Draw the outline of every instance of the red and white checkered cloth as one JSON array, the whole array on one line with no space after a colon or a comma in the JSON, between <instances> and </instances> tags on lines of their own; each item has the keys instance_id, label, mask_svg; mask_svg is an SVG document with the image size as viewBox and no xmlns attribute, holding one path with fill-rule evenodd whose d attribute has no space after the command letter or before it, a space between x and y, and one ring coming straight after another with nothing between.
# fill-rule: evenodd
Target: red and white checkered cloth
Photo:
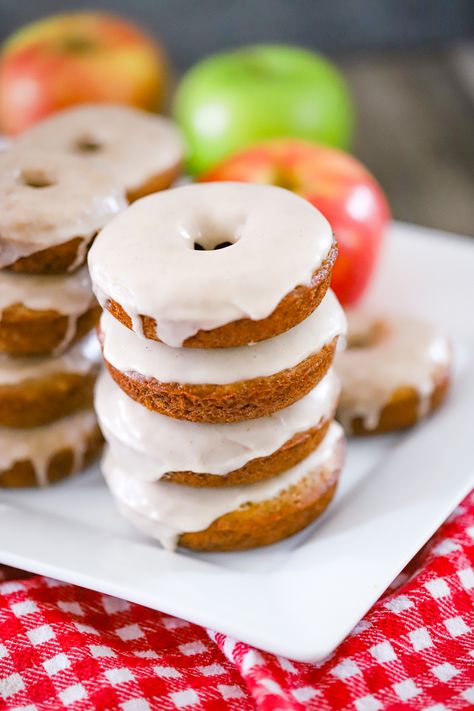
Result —
<instances>
[{"instance_id":1,"label":"red and white checkered cloth","mask_svg":"<svg viewBox=\"0 0 474 711\"><path fill-rule=\"evenodd\" d=\"M243 643L176 618L116 599L43 577L19 578L19 571L3 570L8 580L0 584L0 709L30 711L57 710L177 711L248 711L338 710L375 711L379 709L441 711L474 708L474 494L470 495L386 594L329 659L319 665L297 663L256 650Z\"/></svg>"}]
</instances>

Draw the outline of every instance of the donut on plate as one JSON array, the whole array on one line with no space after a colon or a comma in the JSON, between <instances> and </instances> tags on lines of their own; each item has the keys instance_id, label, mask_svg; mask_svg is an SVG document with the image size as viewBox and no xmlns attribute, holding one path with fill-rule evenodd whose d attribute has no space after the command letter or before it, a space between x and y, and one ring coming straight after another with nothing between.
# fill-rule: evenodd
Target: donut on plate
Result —
<instances>
[{"instance_id":1,"label":"donut on plate","mask_svg":"<svg viewBox=\"0 0 474 711\"><path fill-rule=\"evenodd\" d=\"M337 416L347 432L358 435L382 433L409 427L441 405L449 389L452 359L449 340L432 325L416 319L381 316L358 312L349 313L348 324L347 349L336 356L335 366L342 383L342 391Z\"/></svg>"},{"instance_id":2,"label":"donut on plate","mask_svg":"<svg viewBox=\"0 0 474 711\"><path fill-rule=\"evenodd\" d=\"M144 198L127 209L102 230L89 253L89 264L94 290L102 306L127 327L146 337L174 347L227 348L246 345L274 337L294 327L312 314L321 302L329 286L332 268L337 251L329 224L315 208L299 196L275 186L225 182L183 186Z\"/></svg>"},{"instance_id":3,"label":"donut on plate","mask_svg":"<svg viewBox=\"0 0 474 711\"><path fill-rule=\"evenodd\" d=\"M42 150L21 149L14 145L11 149L0 153L0 268L7 267L15 272L48 274L72 271L84 262L89 245L99 230L126 205L124 193L114 177L85 164L78 158Z\"/></svg>"},{"instance_id":4,"label":"donut on plate","mask_svg":"<svg viewBox=\"0 0 474 711\"><path fill-rule=\"evenodd\" d=\"M78 471L92 461L99 451L102 444L102 438L93 410L85 410L40 427L26 429L0 428L0 487L21 487L46 486Z\"/></svg>"},{"instance_id":5,"label":"donut on plate","mask_svg":"<svg viewBox=\"0 0 474 711\"><path fill-rule=\"evenodd\" d=\"M335 421L329 428L319 447L293 467L276 476L250 485L202 489L198 489L164 481L152 482L140 479L124 465L109 447L103 463L103 471L109 487L122 513L143 533L159 540L164 547L172 549L178 544L195 550L210 551L229 551L242 550L270 544L288 537L310 524L329 504L335 492L343 460L344 442L342 429Z\"/></svg>"},{"instance_id":6,"label":"donut on plate","mask_svg":"<svg viewBox=\"0 0 474 711\"><path fill-rule=\"evenodd\" d=\"M333 293L329 290L318 308L304 321L278 336L244 348L207 349L173 348L162 343L141 338L124 326L108 312L103 313L100 323L100 335L105 363L112 377L126 394L149 409L169 417L197 422L220 423L236 422L268 416L290 405L308 393L324 376L331 365L339 336L345 332L345 315Z\"/></svg>"},{"instance_id":7,"label":"donut on plate","mask_svg":"<svg viewBox=\"0 0 474 711\"><path fill-rule=\"evenodd\" d=\"M105 371L100 377L95 392L95 406L101 428L116 457L140 479L152 481L162 479L191 486L204 487L232 486L239 484L250 484L272 477L293 466L310 454L319 444L325 435L334 415L339 394L339 381L331 370L308 395L278 413L255 420L225 424L196 423L176 420L148 410L123 393Z\"/></svg>"},{"instance_id":8,"label":"donut on plate","mask_svg":"<svg viewBox=\"0 0 474 711\"><path fill-rule=\"evenodd\" d=\"M100 351L95 334L91 333L64 353L56 356L42 357L13 357L0 353L0 427L27 428L43 425L83 409L92 407L94 383L99 369Z\"/></svg>"},{"instance_id":9,"label":"donut on plate","mask_svg":"<svg viewBox=\"0 0 474 711\"><path fill-rule=\"evenodd\" d=\"M69 275L37 275L13 273L4 270L0 272L0 352L15 356L32 355L44 355L61 352L88 333L96 324L101 311L92 292L87 266L82 268Z\"/></svg>"},{"instance_id":10,"label":"donut on plate","mask_svg":"<svg viewBox=\"0 0 474 711\"><path fill-rule=\"evenodd\" d=\"M23 133L17 141L19 145L27 149L38 148L73 155L89 165L109 172L126 193L129 202L170 186L180 174L184 151L183 142L177 128L169 119L129 106L106 104L88 104L75 106L54 114Z\"/></svg>"}]
</instances>

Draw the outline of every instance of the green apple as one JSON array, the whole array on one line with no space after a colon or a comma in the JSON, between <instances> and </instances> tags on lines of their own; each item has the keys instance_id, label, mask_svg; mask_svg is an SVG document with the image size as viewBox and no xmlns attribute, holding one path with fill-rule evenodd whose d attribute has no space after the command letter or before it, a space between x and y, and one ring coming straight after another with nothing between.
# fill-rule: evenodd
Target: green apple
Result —
<instances>
[{"instance_id":1,"label":"green apple","mask_svg":"<svg viewBox=\"0 0 474 711\"><path fill-rule=\"evenodd\" d=\"M187 72L179 84L174 103L174 114L188 142L189 157L188 168L194 175L210 168L236 151L263 139L275 137L296 137L346 149L350 141L353 124L353 109L346 85L340 73L327 59L310 51L290 46L268 45L257 45L214 55L198 63Z\"/></svg>"}]
</instances>

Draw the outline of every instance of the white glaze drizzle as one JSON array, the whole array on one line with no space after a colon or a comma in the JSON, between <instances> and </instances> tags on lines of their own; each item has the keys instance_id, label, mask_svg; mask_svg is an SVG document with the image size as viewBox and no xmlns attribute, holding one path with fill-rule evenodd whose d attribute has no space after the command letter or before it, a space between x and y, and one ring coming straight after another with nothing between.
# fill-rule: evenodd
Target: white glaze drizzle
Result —
<instances>
[{"instance_id":1,"label":"white glaze drizzle","mask_svg":"<svg viewBox=\"0 0 474 711\"><path fill-rule=\"evenodd\" d=\"M158 539L165 548L174 549L181 533L205 530L210 524L221 516L235 510L248 503L255 503L272 499L307 476L315 474L319 470L331 470L333 474L340 464L340 446L343 439L342 427L334 422L319 447L308 457L294 467L271 479L248 485L214 489L197 489L167 482L149 482L141 480L135 473L124 469L112 448L108 448L102 463L103 472L112 493L117 500L123 513L148 535Z\"/></svg>"},{"instance_id":2,"label":"white glaze drizzle","mask_svg":"<svg viewBox=\"0 0 474 711\"><path fill-rule=\"evenodd\" d=\"M34 468L38 486L48 486L48 466L51 459L56 453L64 449L71 449L74 456L73 471L78 471L82 466L87 444L87 440L96 426L96 419L93 410L85 410L43 426L29 429L0 428L0 470L8 470L17 462L26 460L31 461Z\"/></svg>"},{"instance_id":3,"label":"white glaze drizzle","mask_svg":"<svg viewBox=\"0 0 474 711\"><path fill-rule=\"evenodd\" d=\"M114 451L120 455L120 462L138 477L150 481L160 479L166 472L185 471L223 475L241 467L251 460L272 454L296 434L304 432L331 417L335 409L339 393L339 381L332 371L306 396L292 405L270 416L254 420L228 424L211 424L180 421L150 411L130 398L117 386L108 373L104 372L100 375L95 394L95 408L104 436L113 446ZM132 452L132 460L128 460L128 454ZM139 459L140 467L135 466Z\"/></svg>"},{"instance_id":4,"label":"white glaze drizzle","mask_svg":"<svg viewBox=\"0 0 474 711\"><path fill-rule=\"evenodd\" d=\"M12 357L0 353L0 386L17 384L29 380L37 380L50 374L63 373L73 373L86 374L98 371L101 358L100 348L94 331L60 355L44 357Z\"/></svg>"},{"instance_id":5,"label":"white glaze drizzle","mask_svg":"<svg viewBox=\"0 0 474 711\"><path fill-rule=\"evenodd\" d=\"M140 313L156 319L159 338L169 346L180 347L186 339L201 330L209 330L245 317L258 320L268 317L286 295L299 285L307 285L330 251L333 240L330 225L316 208L299 196L276 186L218 182L183 186L155 194L134 203L102 230L91 249L88 258L94 290L103 306L109 297L118 302L131 317L134 329L141 336ZM213 250L214 246L224 242L233 242L229 248ZM208 249L200 251L194 249L195 242Z\"/></svg>"},{"instance_id":6,"label":"white glaze drizzle","mask_svg":"<svg viewBox=\"0 0 474 711\"><path fill-rule=\"evenodd\" d=\"M381 412L396 389L410 385L419 395L419 417L427 413L437 374L449 366L451 359L451 351L448 339L431 324L413 319L382 316L356 311L348 314L348 349L336 355L335 368L341 380L342 388L338 417L347 432L351 432L351 423L354 418L361 418L366 429L375 429L379 422ZM356 343L359 347L351 347L351 342Z\"/></svg>"},{"instance_id":7,"label":"white glaze drizzle","mask_svg":"<svg viewBox=\"0 0 474 711\"><path fill-rule=\"evenodd\" d=\"M28 149L37 147L49 150L59 151L79 157L84 163L110 172L118 183L127 191L138 189L151 178L180 164L183 158L184 146L178 130L171 121L161 116L130 107L106 104L92 104L73 107L57 113L24 132L18 140L19 144ZM84 141L97 145L97 150L87 150L81 151L77 144Z\"/></svg>"},{"instance_id":8,"label":"white glaze drizzle","mask_svg":"<svg viewBox=\"0 0 474 711\"><path fill-rule=\"evenodd\" d=\"M108 221L125 207L126 202L123 190L112 176L87 165L77 157L20 147L14 144L13 148L0 154L0 268L10 265L20 258L78 237L82 238L74 263L70 266L69 271L73 271L84 260L87 247L95 235ZM51 183L43 187L33 187L26 183L31 179Z\"/></svg>"},{"instance_id":9,"label":"white glaze drizzle","mask_svg":"<svg viewBox=\"0 0 474 711\"><path fill-rule=\"evenodd\" d=\"M305 320L287 332L273 338L244 347L215 349L174 348L149 339L141 339L107 312L102 313L101 328L103 336L104 357L117 369L123 372L139 374L135 377L153 377L162 382L172 382L198 384L223 384L267 376L295 366L309 356L317 352L339 335L344 334L346 325L344 312L333 293L329 291L317 309Z\"/></svg>"}]
</instances>

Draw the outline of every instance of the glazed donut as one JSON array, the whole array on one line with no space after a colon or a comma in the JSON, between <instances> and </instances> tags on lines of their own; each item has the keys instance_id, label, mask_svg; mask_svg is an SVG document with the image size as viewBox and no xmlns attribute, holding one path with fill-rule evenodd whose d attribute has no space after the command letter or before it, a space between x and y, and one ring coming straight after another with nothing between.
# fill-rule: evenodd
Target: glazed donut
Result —
<instances>
[{"instance_id":1,"label":"glazed donut","mask_svg":"<svg viewBox=\"0 0 474 711\"><path fill-rule=\"evenodd\" d=\"M336 368L342 382L342 392L337 416L347 432L358 435L380 433L409 427L442 404L449 387L451 366L451 349L447 338L431 325L414 319L396 318L353 312L348 319L347 349L336 356Z\"/></svg>"},{"instance_id":2,"label":"glazed donut","mask_svg":"<svg viewBox=\"0 0 474 711\"><path fill-rule=\"evenodd\" d=\"M177 349L155 341L142 339L107 312L103 313L100 323L100 336L105 363L112 377L126 394L149 409L172 418L209 423L227 423L267 416L290 405L308 393L324 376L332 363L338 338L345 330L345 315L334 294L329 290L318 308L304 321L285 333L245 348L209 349Z\"/></svg>"},{"instance_id":3,"label":"glazed donut","mask_svg":"<svg viewBox=\"0 0 474 711\"><path fill-rule=\"evenodd\" d=\"M0 428L0 487L16 487L45 486L76 472L91 461L98 453L102 443L102 439L93 410L85 410L43 426L30 429L22 429Z\"/></svg>"},{"instance_id":4,"label":"glazed donut","mask_svg":"<svg viewBox=\"0 0 474 711\"><path fill-rule=\"evenodd\" d=\"M15 147L0 154L0 268L8 267L17 272L49 274L72 271L83 263L90 243L100 229L126 205L124 193L112 176L96 170L76 157Z\"/></svg>"},{"instance_id":5,"label":"glazed donut","mask_svg":"<svg viewBox=\"0 0 474 711\"><path fill-rule=\"evenodd\" d=\"M96 324L100 314L100 308L94 298L86 265L70 275L29 275L0 271L0 352L15 356L30 355L42 355L61 352L88 333Z\"/></svg>"},{"instance_id":6,"label":"glazed donut","mask_svg":"<svg viewBox=\"0 0 474 711\"><path fill-rule=\"evenodd\" d=\"M161 116L128 106L105 104L77 105L54 114L23 133L17 141L19 145L28 149L37 148L74 155L88 164L108 171L125 191L130 202L146 195L169 187L179 175L184 153L183 143L178 130L171 121Z\"/></svg>"},{"instance_id":7,"label":"glazed donut","mask_svg":"<svg viewBox=\"0 0 474 711\"><path fill-rule=\"evenodd\" d=\"M337 423L333 423L318 448L306 458L293 467L275 477L249 485L209 489L198 489L167 482L147 482L129 472L109 447L103 463L103 471L108 485L122 512L139 530L156 539L166 548L173 549L177 544L194 550L221 551L241 550L270 544L288 537L311 523L327 506L334 495L343 459L344 440L342 429Z\"/></svg>"},{"instance_id":8,"label":"glazed donut","mask_svg":"<svg viewBox=\"0 0 474 711\"><path fill-rule=\"evenodd\" d=\"M332 267L337 251L329 224L321 214L305 200L290 192L274 186L227 182L187 185L144 198L127 209L102 230L89 253L89 265L94 289L100 303L127 327L148 338L176 347L213 348L236 347L271 338L290 329L308 317L321 302L329 286Z\"/></svg>"},{"instance_id":9,"label":"glazed donut","mask_svg":"<svg viewBox=\"0 0 474 711\"><path fill-rule=\"evenodd\" d=\"M310 393L289 407L268 417L230 424L210 424L179 421L148 410L124 394L105 371L98 380L95 396L95 406L100 426L118 460L139 478L150 481L162 479L191 486L204 487L229 486L254 483L278 474L295 465L313 451L323 438L334 415L339 394L339 381L331 370Z\"/></svg>"},{"instance_id":10,"label":"glazed donut","mask_svg":"<svg viewBox=\"0 0 474 711\"><path fill-rule=\"evenodd\" d=\"M71 414L77 411L92 407L93 389L100 362L100 350L95 334L92 333L61 355L45 357L12 357L0 353L0 427L27 428L40 426Z\"/></svg>"}]
</instances>

